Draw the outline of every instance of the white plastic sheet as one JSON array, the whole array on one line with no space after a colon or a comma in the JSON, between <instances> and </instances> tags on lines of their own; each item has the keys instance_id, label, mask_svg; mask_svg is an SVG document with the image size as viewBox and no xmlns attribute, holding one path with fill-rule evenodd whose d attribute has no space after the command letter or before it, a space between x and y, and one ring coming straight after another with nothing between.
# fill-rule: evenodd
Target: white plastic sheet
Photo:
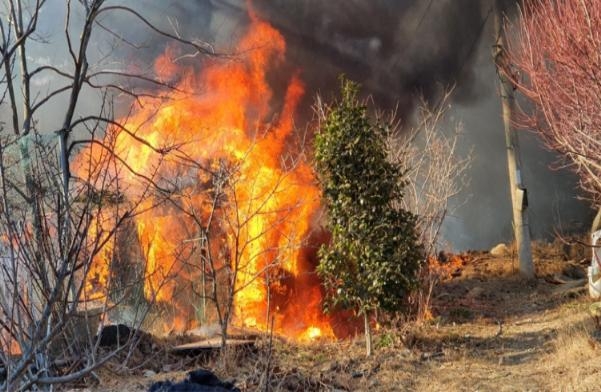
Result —
<instances>
[{"instance_id":1,"label":"white plastic sheet","mask_svg":"<svg viewBox=\"0 0 601 392\"><path fill-rule=\"evenodd\" d=\"M591 264L588 268L589 294L592 298L596 299L601 298L601 229L592 234L592 257Z\"/></svg>"}]
</instances>

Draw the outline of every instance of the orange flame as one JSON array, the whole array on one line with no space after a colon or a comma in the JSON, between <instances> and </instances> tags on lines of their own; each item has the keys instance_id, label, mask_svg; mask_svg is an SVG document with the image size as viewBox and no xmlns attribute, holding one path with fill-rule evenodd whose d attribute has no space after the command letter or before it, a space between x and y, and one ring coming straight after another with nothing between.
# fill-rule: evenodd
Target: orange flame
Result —
<instances>
[{"instance_id":1,"label":"orange flame","mask_svg":"<svg viewBox=\"0 0 601 392\"><path fill-rule=\"evenodd\" d=\"M155 69L165 81L177 74L181 77L176 89L166 92L167 97L158 108L154 99L141 97L136 113L121 121L129 132L109 128L107 134L115 141L115 150L129 169L117 168L113 171L127 186L124 191L131 199L144 194L143 184L132 172L150 176L155 172L178 186L179 209L166 203L152 208L159 200L145 195L141 208L146 211L135 218L138 236L146 264L145 295L148 299L174 304L177 309L176 318L180 330L193 324L192 308L180 299L190 300L192 289L200 281L198 265L198 242L199 232L192 215L206 223L215 205L208 190L215 179L214 173L225 167L233 179L222 187L226 199L215 219L221 219L221 238L213 239L208 249L221 264L235 271L235 323L267 331L272 316L276 333L303 340L335 336L329 321L321 312L322 295L319 282L314 273L314 263L302 242L310 235L312 222L319 207L319 194L310 166L298 159L286 165L285 157L295 155L289 143L294 130L294 115L305 90L298 76L290 77L281 108L273 102L277 100L267 80L268 72L285 58L286 44L281 34L255 15L247 34L236 47L241 58L211 63L198 73L173 61L174 54L171 48L155 62ZM213 173L160 154L152 149L178 145L177 156L201 163ZM94 261L93 272L95 276L108 276L105 254L101 252ZM74 170L85 171L83 162L98 161L102 151L93 145ZM134 139L127 133L134 133L147 144Z\"/></svg>"},{"instance_id":2,"label":"orange flame","mask_svg":"<svg viewBox=\"0 0 601 392\"><path fill-rule=\"evenodd\" d=\"M451 279L455 274L459 274L464 267L472 258L468 253L463 253L459 254L444 254L442 260L438 257L432 256L428 258L428 273L443 281Z\"/></svg>"},{"instance_id":3,"label":"orange flame","mask_svg":"<svg viewBox=\"0 0 601 392\"><path fill-rule=\"evenodd\" d=\"M113 236L109 237L107 233L110 228L113 217L110 210L100 211L90 225L88 229L88 239L98 239L98 243L103 245L97 252L89 269L81 297L87 301L92 300L104 300L109 283L109 267L112 262L115 241ZM110 215L108 219L104 215ZM94 244L89 246L93 248Z\"/></svg>"}]
</instances>

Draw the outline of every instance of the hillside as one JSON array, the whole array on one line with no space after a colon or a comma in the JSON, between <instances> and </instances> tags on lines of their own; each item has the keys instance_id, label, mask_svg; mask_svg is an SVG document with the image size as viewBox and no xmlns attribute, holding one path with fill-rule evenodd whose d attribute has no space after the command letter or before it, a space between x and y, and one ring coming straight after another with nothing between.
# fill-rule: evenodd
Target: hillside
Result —
<instances>
[{"instance_id":1,"label":"hillside","mask_svg":"<svg viewBox=\"0 0 601 392\"><path fill-rule=\"evenodd\" d=\"M322 342L300 345L274 338L270 357L268 339L257 341L257 349L230 353L225 369L215 357L190 357L158 356L146 363L153 371L141 368L116 375L105 370L100 375L100 384L88 391L145 391L153 381L184 378L186 371L201 367L212 369L224 379L233 381L243 391L258 390L266 369L266 363L270 363L270 391L365 391L369 390L388 391L452 391L597 390L601 367L597 358L601 352L601 336L598 325L589 313L590 300L581 279L583 268L574 262L568 262L555 255L537 259L538 279L534 282L525 282L513 276L514 265L510 258L494 258L488 254L476 254L436 288L432 305L434 319L421 323L402 323L380 328L375 337L376 348L373 358L365 358L362 337L342 342Z\"/></svg>"}]
</instances>

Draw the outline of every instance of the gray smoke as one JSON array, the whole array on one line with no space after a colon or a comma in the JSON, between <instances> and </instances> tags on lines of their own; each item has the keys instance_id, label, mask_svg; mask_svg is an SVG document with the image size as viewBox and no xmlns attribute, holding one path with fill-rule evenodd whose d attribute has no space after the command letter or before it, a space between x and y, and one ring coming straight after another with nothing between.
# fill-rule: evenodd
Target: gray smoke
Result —
<instances>
[{"instance_id":1,"label":"gray smoke","mask_svg":"<svg viewBox=\"0 0 601 392\"><path fill-rule=\"evenodd\" d=\"M459 210L445 222L444 238L456 249L487 248L501 241L512 241L511 214L503 133L495 72L490 55L493 42L493 0L294 0L252 0L253 8L260 17L268 21L285 36L287 44L287 64L270 76L275 87L284 86L292 73L298 72L308 88L299 125L311 118L311 106L314 95L319 93L326 97L334 96L338 88L338 76L342 73L362 84L366 94L372 95L379 106L386 108L396 107L408 128L419 96L432 103L436 103L442 90L447 86L455 85L452 120L463 122L465 130L465 150L474 147L474 162L469 174L471 186L458 198ZM535 238L550 238L556 229L584 231L592 217L587 204L577 200L577 179L570 172L549 170L558 157L544 149L534 135L524 132L522 138L523 177L529 189L531 231ZM181 32L189 36L197 36L208 41L221 51L231 49L249 22L245 0L154 1L144 10L152 15L169 15L169 19L161 18L165 28L176 22ZM505 13L511 17L515 7L515 0L504 0ZM155 45L156 56L162 49L162 45Z\"/></svg>"},{"instance_id":2,"label":"gray smoke","mask_svg":"<svg viewBox=\"0 0 601 392\"><path fill-rule=\"evenodd\" d=\"M453 108L453 120L460 120L464 124L466 148L471 144L474 148L474 161L469 173L471 184L456 202L462 202L467 197L467 203L461 205L454 215L447 219L444 233L449 242L458 249L471 249L490 248L500 241L512 241L511 205L510 201L504 133L500 110L501 104L496 88L496 72L490 56L492 29L491 25L486 32L474 59L473 70L484 89L477 101L456 103ZM587 230L593 215L587 203L578 199L579 192L576 176L566 170L553 170L549 168L557 165L559 157L541 146L540 140L531 132L523 131L519 134L524 182L528 189L530 228L534 239L552 239L557 231L565 233L580 233Z\"/></svg>"},{"instance_id":3,"label":"gray smoke","mask_svg":"<svg viewBox=\"0 0 601 392\"><path fill-rule=\"evenodd\" d=\"M298 72L308 88L299 124L310 120L312 99L318 92L327 98L335 95L338 87L338 75L342 73L362 84L366 94L371 94L378 105L385 108L398 107L404 123L409 126L419 94L434 104L445 87L455 84L453 119L464 122L466 137L466 151L473 145L475 158L471 172L471 184L462 197L469 200L445 225L445 237L457 249L488 247L497 242L511 240L511 221L504 142L495 74L490 55L492 44L492 0L253 0L253 6L258 15L269 22L285 36L288 48L286 65L269 76L274 87L283 86L293 72ZM530 198L531 228L536 238L548 237L556 227L581 230L589 224L591 212L585 204L576 200L576 179L569 173L547 169L556 157L542 148L535 136L525 135L522 139L524 175ZM165 30L177 29L182 36L199 38L211 44L220 52L231 50L249 22L245 0L147 0L141 8L139 0L126 0L118 3L131 5ZM142 49L136 50L122 42L111 49L123 63L151 67L153 59L165 50L165 41L143 28L128 16L114 15L104 21ZM64 53L51 46L40 47L37 59L59 62ZM61 25L46 26L48 39L62 35ZM116 40L100 31L96 41ZM505 0L506 10L511 15L515 0ZM82 104L93 108L98 102L91 97ZM99 57L103 52L103 44L99 43ZM59 6L62 0L49 0Z\"/></svg>"},{"instance_id":4,"label":"gray smoke","mask_svg":"<svg viewBox=\"0 0 601 392\"><path fill-rule=\"evenodd\" d=\"M512 240L511 213L504 141L495 71L491 58L493 39L493 17L492 0L458 0L412 1L377 0L299 1L274 0L268 1L255 0L254 4L260 15L275 25L285 35L290 46L290 61L303 70L303 77L313 91L327 93L337 88L337 74L343 73L360 82L379 105L399 105L401 115L408 121L420 94L431 102L436 102L444 86L456 85L453 118L464 123L466 147L474 147L474 162L469 174L471 184L457 202L467 201L446 222L444 236L456 249L487 248L498 242ZM529 189L531 231L535 239L550 239L556 231L584 231L592 215L587 203L577 200L577 180L570 172L548 169L558 160L554 154L544 149L533 134L524 131L521 138L524 181ZM515 1L503 1L505 14L511 17L515 9Z\"/></svg>"}]
</instances>

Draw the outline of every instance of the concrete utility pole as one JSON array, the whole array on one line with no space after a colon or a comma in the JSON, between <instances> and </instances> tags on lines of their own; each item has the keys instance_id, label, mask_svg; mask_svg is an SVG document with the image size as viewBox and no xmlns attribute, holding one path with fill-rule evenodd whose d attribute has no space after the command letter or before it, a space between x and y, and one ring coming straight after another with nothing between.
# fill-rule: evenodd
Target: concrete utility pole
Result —
<instances>
[{"instance_id":1,"label":"concrete utility pole","mask_svg":"<svg viewBox=\"0 0 601 392\"><path fill-rule=\"evenodd\" d=\"M526 188L523 183L519 150L518 136L512 126L512 115L515 104L514 92L515 88L514 84L508 76L509 66L505 50L505 38L501 2L496 0L495 7L495 44L493 50L493 58L495 62L500 83L499 88L502 104L502 112L504 125L511 197L513 217L513 225L518 255L520 273L526 278L531 279L535 277L531 251L531 241L529 228L527 208L528 204Z\"/></svg>"}]
</instances>

